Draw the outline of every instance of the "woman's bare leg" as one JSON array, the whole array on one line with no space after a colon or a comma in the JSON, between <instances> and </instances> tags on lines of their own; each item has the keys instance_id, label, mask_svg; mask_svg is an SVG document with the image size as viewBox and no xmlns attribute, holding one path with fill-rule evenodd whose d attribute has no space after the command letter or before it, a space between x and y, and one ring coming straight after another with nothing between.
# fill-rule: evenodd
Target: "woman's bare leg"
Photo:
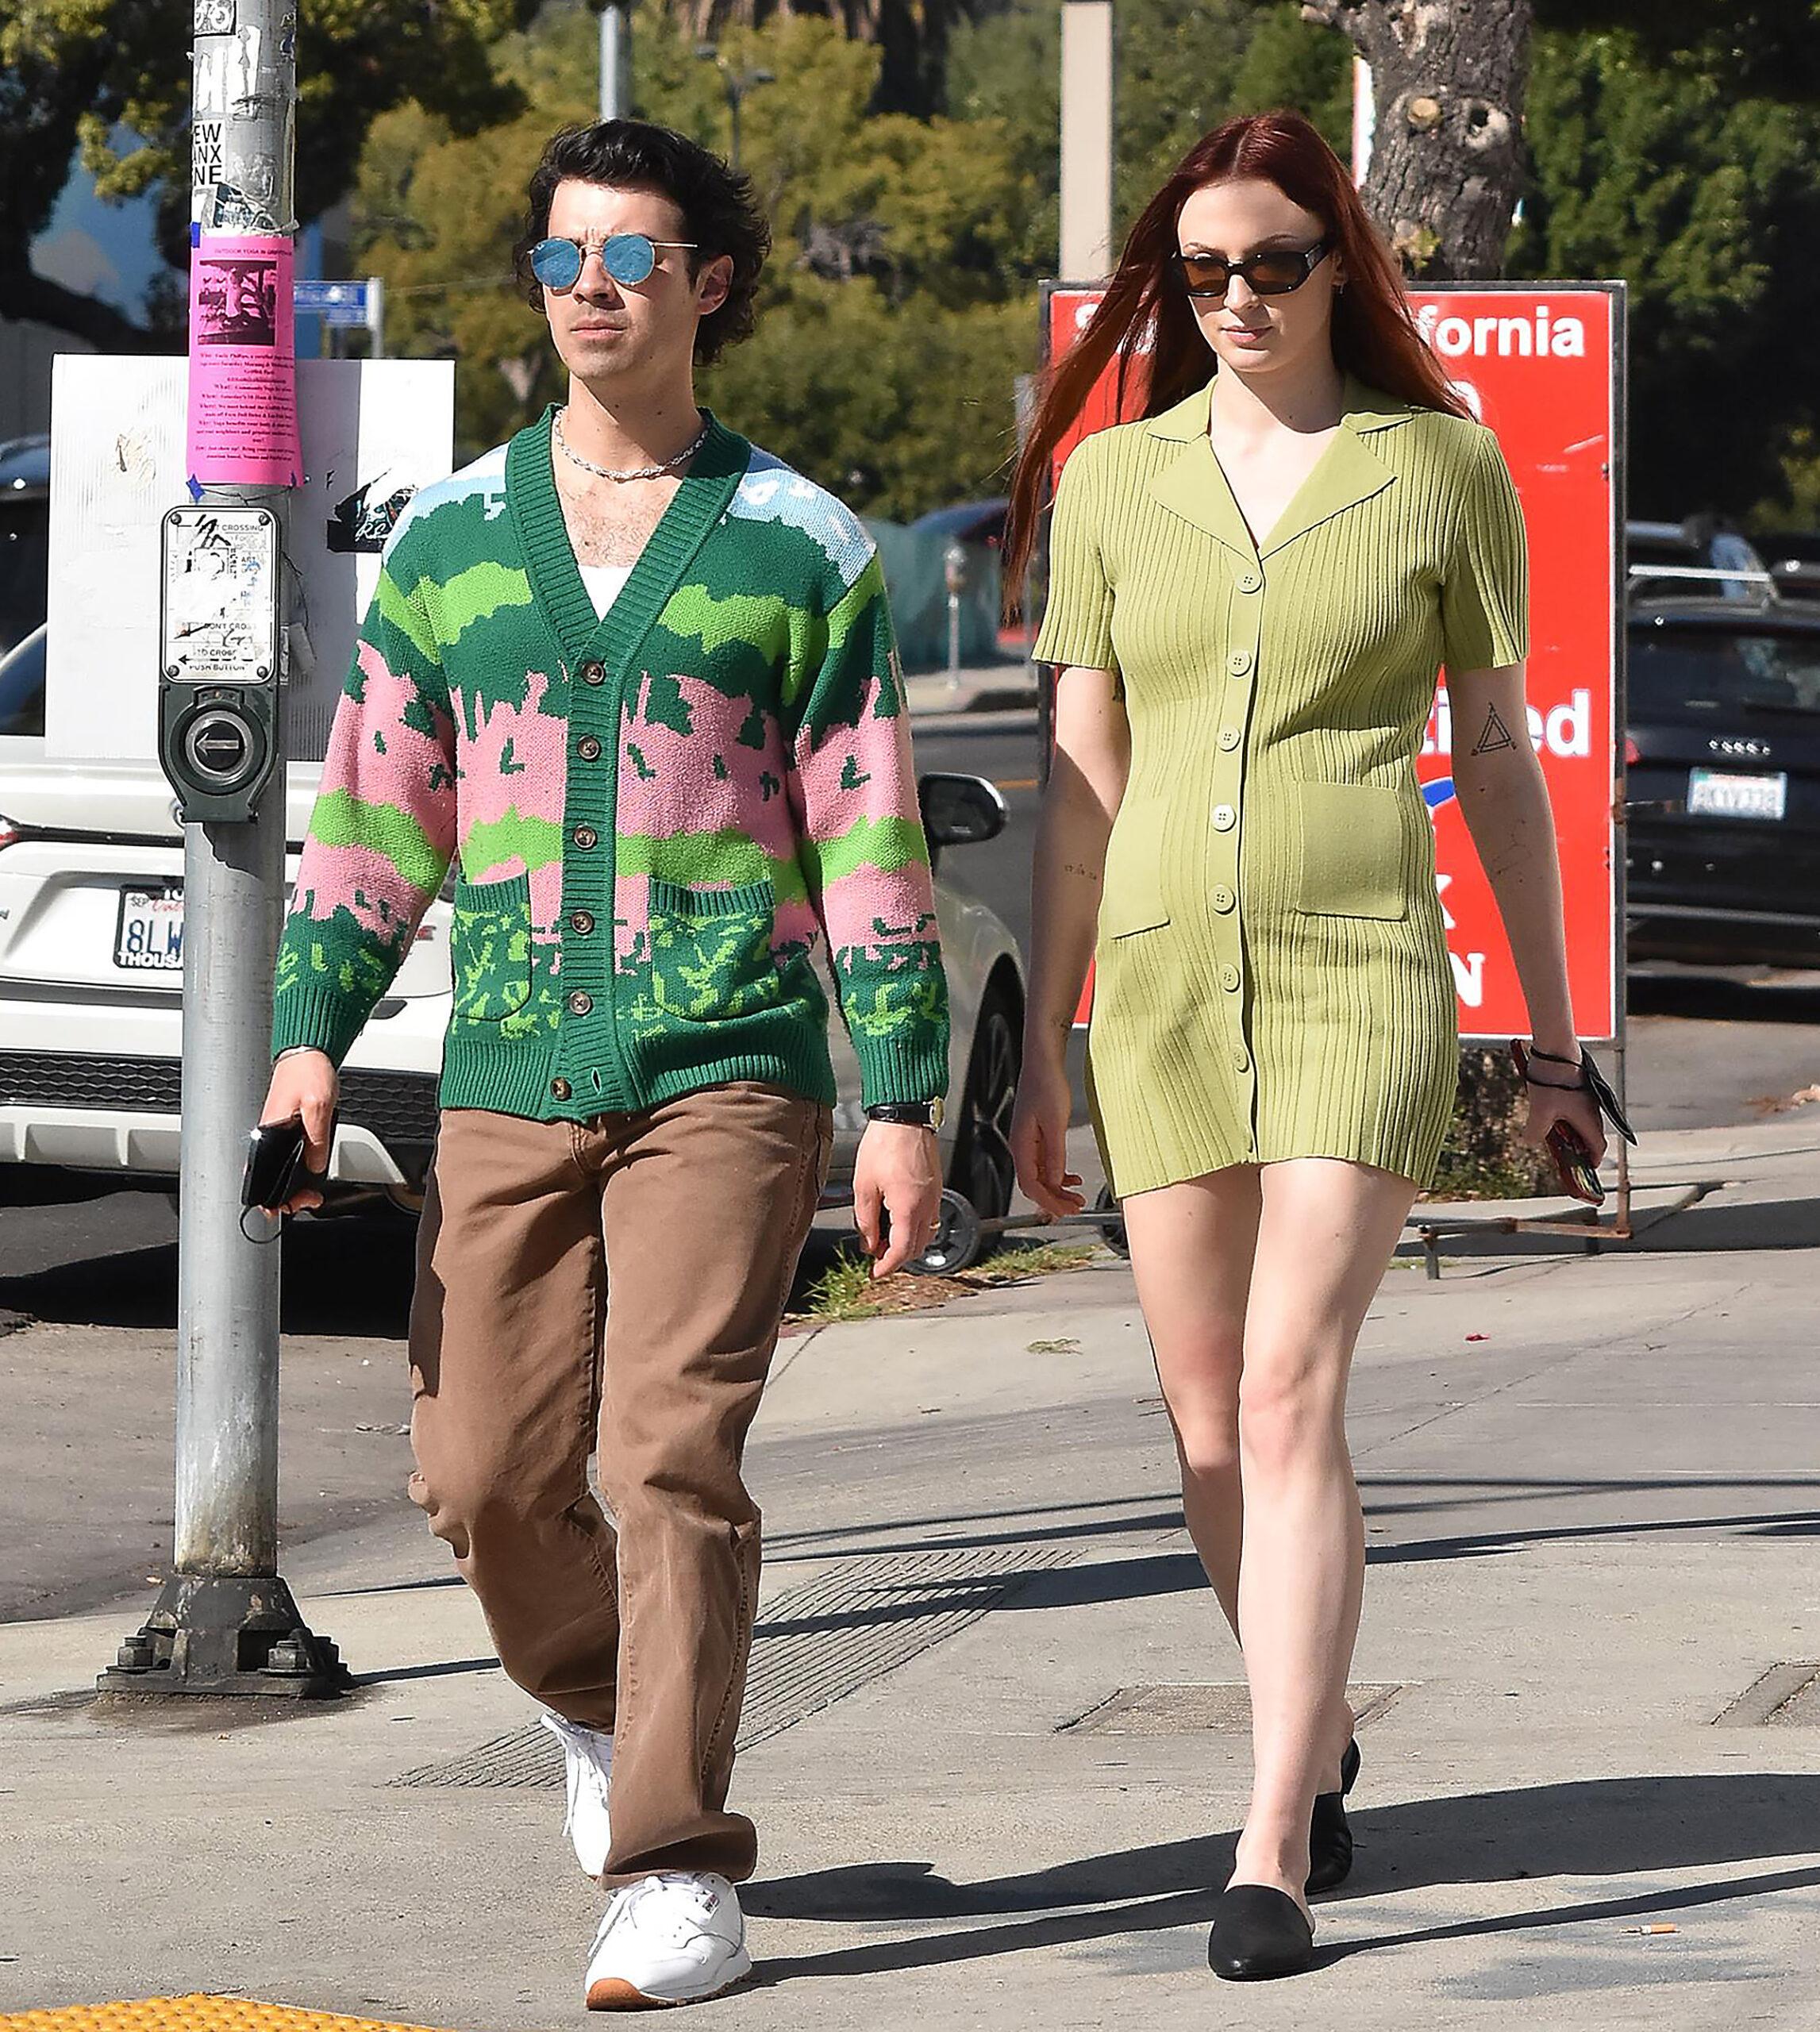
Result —
<instances>
[{"instance_id":1,"label":"woman's bare leg","mask_svg":"<svg viewBox=\"0 0 1820 2032\"><path fill-rule=\"evenodd\" d=\"M1322 1159L1300 1159L1263 1168L1256 1252L1246 1310L1238 1421L1245 1534L1238 1590L1239 1626L1252 1705L1254 1785L1233 1881L1271 1884L1304 1903L1314 1795L1329 1786L1345 1721L1345 1693L1359 1618L1364 1575L1364 1527L1344 1429L1346 1389L1356 1337L1393 1251L1416 1190L1410 1181L1368 1167Z\"/></svg>"},{"instance_id":2,"label":"woman's bare leg","mask_svg":"<svg viewBox=\"0 0 1820 2032\"><path fill-rule=\"evenodd\" d=\"M1244 1508L1239 1456L1239 1394L1246 1309L1261 1205L1256 1167L1233 1167L1197 1180L1131 1196L1122 1203L1137 1287L1178 1451L1186 1526L1236 1638Z\"/></svg>"}]
</instances>

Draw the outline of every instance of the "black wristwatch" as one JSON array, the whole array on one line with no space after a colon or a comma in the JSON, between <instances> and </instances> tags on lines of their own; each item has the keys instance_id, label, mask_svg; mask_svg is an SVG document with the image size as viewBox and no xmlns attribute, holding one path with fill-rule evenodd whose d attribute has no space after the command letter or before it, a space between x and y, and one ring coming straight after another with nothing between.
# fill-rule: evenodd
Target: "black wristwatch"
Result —
<instances>
[{"instance_id":1,"label":"black wristwatch","mask_svg":"<svg viewBox=\"0 0 1820 2032\"><path fill-rule=\"evenodd\" d=\"M941 1099L917 1103L884 1103L868 1106L864 1110L868 1122L893 1123L937 1130L941 1126L945 1111Z\"/></svg>"}]
</instances>

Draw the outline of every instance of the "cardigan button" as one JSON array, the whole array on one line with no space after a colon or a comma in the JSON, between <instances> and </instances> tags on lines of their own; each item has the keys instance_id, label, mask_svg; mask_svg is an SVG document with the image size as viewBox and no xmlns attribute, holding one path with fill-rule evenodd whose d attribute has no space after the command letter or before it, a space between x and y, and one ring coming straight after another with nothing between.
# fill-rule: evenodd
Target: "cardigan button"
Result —
<instances>
[{"instance_id":1,"label":"cardigan button","mask_svg":"<svg viewBox=\"0 0 1820 2032\"><path fill-rule=\"evenodd\" d=\"M1216 830L1225 832L1231 830L1237 823L1237 812L1232 806L1222 803L1214 807L1212 814L1212 822Z\"/></svg>"},{"instance_id":2,"label":"cardigan button","mask_svg":"<svg viewBox=\"0 0 1820 2032\"><path fill-rule=\"evenodd\" d=\"M597 660L591 660L581 666L579 674L583 682L591 686L598 686L604 683L606 674L604 666Z\"/></svg>"},{"instance_id":3,"label":"cardigan button","mask_svg":"<svg viewBox=\"0 0 1820 2032\"><path fill-rule=\"evenodd\" d=\"M602 744L598 738L590 734L581 737L577 743L577 752L581 760L591 762L598 759L602 752Z\"/></svg>"},{"instance_id":4,"label":"cardigan button","mask_svg":"<svg viewBox=\"0 0 1820 2032\"><path fill-rule=\"evenodd\" d=\"M1249 1070L1251 1064L1249 1054L1243 1045L1233 1046L1231 1054L1231 1061L1234 1072L1242 1074Z\"/></svg>"},{"instance_id":5,"label":"cardigan button","mask_svg":"<svg viewBox=\"0 0 1820 2032\"><path fill-rule=\"evenodd\" d=\"M584 1017L591 1012L594 1006L591 996L587 991L577 990L567 997L567 1006L571 1014L577 1017Z\"/></svg>"},{"instance_id":6,"label":"cardigan button","mask_svg":"<svg viewBox=\"0 0 1820 2032\"><path fill-rule=\"evenodd\" d=\"M1222 968L1219 977L1222 988L1229 992L1237 992L1241 986L1241 978L1238 967L1228 963Z\"/></svg>"},{"instance_id":7,"label":"cardigan button","mask_svg":"<svg viewBox=\"0 0 1820 2032\"><path fill-rule=\"evenodd\" d=\"M1236 648L1228 656L1227 664L1229 671L1233 676L1241 676L1249 673L1253 667L1253 658L1251 652L1241 648Z\"/></svg>"},{"instance_id":8,"label":"cardigan button","mask_svg":"<svg viewBox=\"0 0 1820 2032\"><path fill-rule=\"evenodd\" d=\"M1251 594L1259 591L1262 583L1260 575L1253 569L1247 568L1238 574L1235 582L1238 590L1242 593Z\"/></svg>"},{"instance_id":9,"label":"cardigan button","mask_svg":"<svg viewBox=\"0 0 1820 2032\"><path fill-rule=\"evenodd\" d=\"M571 1098L572 1090L570 1083L564 1079L559 1077L550 1081L550 1092L552 1097L560 1101L566 1101Z\"/></svg>"},{"instance_id":10,"label":"cardigan button","mask_svg":"<svg viewBox=\"0 0 1820 2032\"><path fill-rule=\"evenodd\" d=\"M578 910L571 913L569 921L571 929L579 935L585 937L592 934L595 926L595 920L592 913L585 910Z\"/></svg>"},{"instance_id":11,"label":"cardigan button","mask_svg":"<svg viewBox=\"0 0 1820 2032\"><path fill-rule=\"evenodd\" d=\"M1229 725L1222 728L1218 733L1218 745L1222 750L1230 752L1239 746L1242 738L1241 731L1237 727Z\"/></svg>"},{"instance_id":12,"label":"cardigan button","mask_svg":"<svg viewBox=\"0 0 1820 2032\"><path fill-rule=\"evenodd\" d=\"M1216 887L1212 893L1212 900L1214 909L1222 914L1229 913L1233 909L1236 901L1236 893L1229 887L1222 884Z\"/></svg>"},{"instance_id":13,"label":"cardigan button","mask_svg":"<svg viewBox=\"0 0 1820 2032\"><path fill-rule=\"evenodd\" d=\"M575 845L583 850L592 849L598 843L598 833L593 826L583 824L576 827L573 836Z\"/></svg>"}]
</instances>

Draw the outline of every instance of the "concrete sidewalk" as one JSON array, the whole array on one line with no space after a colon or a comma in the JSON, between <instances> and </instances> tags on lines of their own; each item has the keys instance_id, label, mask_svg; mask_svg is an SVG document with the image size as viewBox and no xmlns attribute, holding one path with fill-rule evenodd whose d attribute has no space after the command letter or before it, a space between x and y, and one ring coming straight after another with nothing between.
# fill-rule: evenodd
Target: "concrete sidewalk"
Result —
<instances>
[{"instance_id":1,"label":"concrete sidewalk","mask_svg":"<svg viewBox=\"0 0 1820 2032\"><path fill-rule=\"evenodd\" d=\"M1820 1134L1799 1119L1650 1143L1649 1175L1710 1187L1635 1245L1586 1257L1543 1237L1389 1272L1361 1342L1352 1418L1372 1561L1357 1676L1364 1722L1354 1880L1318 1908L1323 1965L1299 1983L1229 1990L1204 1968L1205 1922L1243 1811L1248 1763L1238 1664L1180 1530L1168 1442L1126 1269L1113 1262L914 1316L822 1330L787 1347L752 1452L771 1553L737 1798L761 1822L764 1863L746 1898L759 1975L700 2022L745 2028L1203 2026L1397 2028L1820 2026L1820 1794L1812 1661L1820 1661L1820 1396L1813 1299ZM293 1553L287 1577L362 1676L356 1699L283 1721L228 1707L102 1714L84 1694L131 1611L0 1628L0 2011L201 1989L479 2032L574 2023L596 1895L568 1863L548 1765L514 1741L532 1711L494 1666L479 1614L401 1499L396 1513Z\"/></svg>"},{"instance_id":2,"label":"concrete sidewalk","mask_svg":"<svg viewBox=\"0 0 1820 2032\"><path fill-rule=\"evenodd\" d=\"M1035 668L1026 663L1007 660L986 666L966 668L954 673L941 672L913 675L905 679L906 698L912 719L920 724L925 720L979 713L1034 710L1037 698Z\"/></svg>"}]
</instances>

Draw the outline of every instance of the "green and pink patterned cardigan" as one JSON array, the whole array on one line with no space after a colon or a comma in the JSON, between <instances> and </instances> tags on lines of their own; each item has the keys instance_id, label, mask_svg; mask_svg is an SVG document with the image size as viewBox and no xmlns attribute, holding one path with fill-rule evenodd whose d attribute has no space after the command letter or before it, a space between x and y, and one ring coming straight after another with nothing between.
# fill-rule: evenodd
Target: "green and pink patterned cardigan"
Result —
<instances>
[{"instance_id":1,"label":"green and pink patterned cardigan","mask_svg":"<svg viewBox=\"0 0 1820 2032\"><path fill-rule=\"evenodd\" d=\"M414 498L390 543L333 729L277 964L273 1049L314 1045L340 1063L388 986L454 860L453 996L441 1101L548 1120L639 1109L721 1081L768 1080L830 1103L835 1096L817 949L824 933L867 1103L935 1099L946 1087L948 1014L926 846L918 812L901 676L876 554L861 525L834 498L717 422L608 616L598 618L576 568L553 483L548 414L502 448Z\"/></svg>"}]
</instances>

